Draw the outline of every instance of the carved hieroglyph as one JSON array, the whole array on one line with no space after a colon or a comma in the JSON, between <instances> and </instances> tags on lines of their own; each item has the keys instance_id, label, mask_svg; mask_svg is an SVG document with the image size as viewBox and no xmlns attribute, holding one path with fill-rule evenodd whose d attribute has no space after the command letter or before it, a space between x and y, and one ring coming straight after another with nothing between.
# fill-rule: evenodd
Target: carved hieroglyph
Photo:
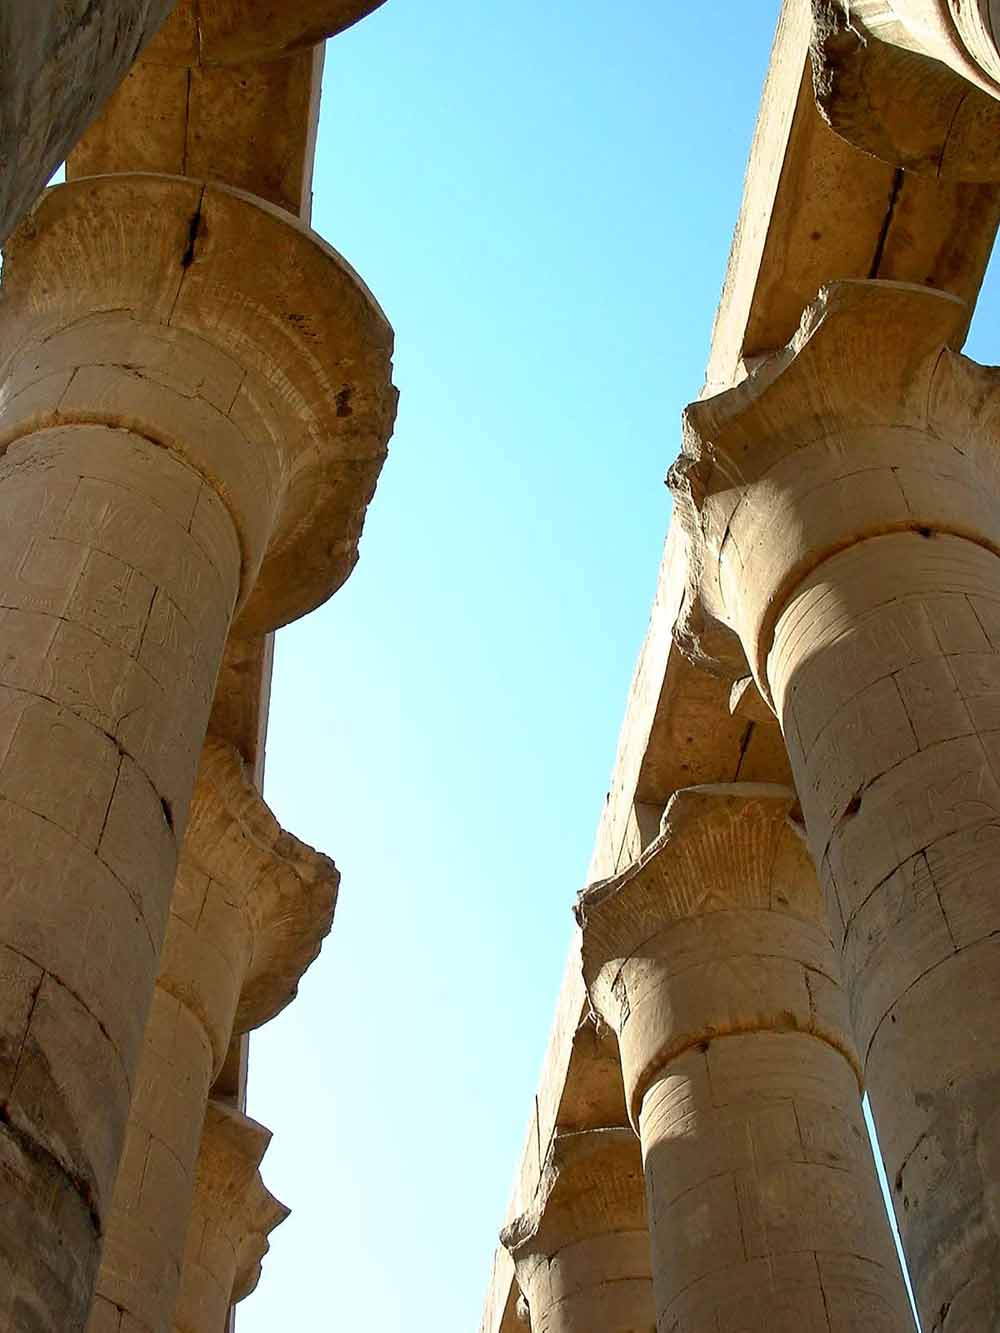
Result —
<instances>
[{"instance_id":1,"label":"carved hieroglyph","mask_svg":"<svg viewBox=\"0 0 1000 1333\"><path fill-rule=\"evenodd\" d=\"M818 107L832 128L853 144L892 164L928 175L981 181L1000 180L1000 5L997 0L812 0L814 13L813 70Z\"/></svg>"},{"instance_id":2,"label":"carved hieroglyph","mask_svg":"<svg viewBox=\"0 0 1000 1333\"><path fill-rule=\"evenodd\" d=\"M1000 1000L1000 902L995 887L1000 821L1000 451L996 450L1000 374L947 349L963 311L954 299L926 288L863 282L832 284L807 313L795 341L736 389L688 408L684 454L672 474L678 510L692 543L692 596L677 633L688 651L712 654L734 630L762 690L779 715L835 934L898 1220L925 1328L971 1333L1000 1323L1000 1218L995 1197L1000 1145L1000 1030L993 1018Z\"/></svg>"},{"instance_id":3,"label":"carved hieroglyph","mask_svg":"<svg viewBox=\"0 0 1000 1333\"><path fill-rule=\"evenodd\" d=\"M279 829L233 748L209 738L204 751L171 909L165 945L130 1111L89 1329L97 1333L112 1316L103 1307L131 1316L135 1333L169 1327L175 1308L194 1188L199 1146L209 1089L220 1072L233 1036L269 1021L293 998L301 975L317 955L331 924L339 879L333 863Z\"/></svg>"},{"instance_id":4,"label":"carved hieroglyph","mask_svg":"<svg viewBox=\"0 0 1000 1333\"><path fill-rule=\"evenodd\" d=\"M694 1333L743 1328L778 1333L827 1333L829 1328L905 1333L911 1322L861 1112L855 1049L815 874L792 820L795 794L768 784L732 784L681 790L668 805L661 835L628 872L585 890L579 900L584 973L593 1004L618 1033L628 1106L643 1145L658 1327Z\"/></svg>"},{"instance_id":5,"label":"carved hieroglyph","mask_svg":"<svg viewBox=\"0 0 1000 1333\"><path fill-rule=\"evenodd\" d=\"M639 1143L630 1127L612 1127L557 1135L553 1141L532 1208L507 1227L500 1238L514 1259L519 1284L525 1300L532 1333L654 1333L655 1317L642 1161Z\"/></svg>"},{"instance_id":6,"label":"carved hieroglyph","mask_svg":"<svg viewBox=\"0 0 1000 1333\"><path fill-rule=\"evenodd\" d=\"M134 176L80 181L49 192L9 248L0 303L3 343L0 353L0 547L5 647L0 666L0 810L8 852L0 868L0 947L6 983L0 989L0 1076L5 1084L0 1135L0 1205L11 1220L0 1232L0 1317L63 1333L85 1320L165 930L177 859L224 643L233 615L246 634L263 634L319 605L343 581L355 561L361 522L384 456L396 403L390 380L391 331L369 292L336 254L291 218L234 192L168 177Z\"/></svg>"},{"instance_id":7,"label":"carved hieroglyph","mask_svg":"<svg viewBox=\"0 0 1000 1333\"><path fill-rule=\"evenodd\" d=\"M0 242L4 243L67 154L87 128L172 8L175 0L60 0L5 0L0 6Z\"/></svg>"}]
</instances>

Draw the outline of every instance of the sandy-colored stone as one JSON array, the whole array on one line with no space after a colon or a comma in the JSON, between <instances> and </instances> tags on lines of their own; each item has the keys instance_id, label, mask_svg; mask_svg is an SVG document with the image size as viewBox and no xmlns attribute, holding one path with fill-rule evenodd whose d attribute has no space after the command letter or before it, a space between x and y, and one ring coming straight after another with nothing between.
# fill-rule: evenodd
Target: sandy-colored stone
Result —
<instances>
[{"instance_id":1,"label":"sandy-colored stone","mask_svg":"<svg viewBox=\"0 0 1000 1333\"><path fill-rule=\"evenodd\" d=\"M268 1250L268 1235L288 1217L288 1210L274 1199L264 1186L258 1169L271 1137L269 1131L247 1117L212 1100L208 1105L198 1160L193 1204L176 1313L172 1325L173 1333L218 1333L224 1326L228 1308L251 1293L259 1280L261 1263Z\"/></svg>"},{"instance_id":2,"label":"sandy-colored stone","mask_svg":"<svg viewBox=\"0 0 1000 1333\"><path fill-rule=\"evenodd\" d=\"M796 827L795 793L773 785L733 784L683 790L669 803L662 832L635 867L582 893L577 911L583 931L583 967L593 1004L618 1034L628 1107L643 1144L658 1328L713 1333L721 1328L828 1332L824 1264L840 1263L841 1281L857 1288L843 1295L868 1313L863 1327L903 1333L910 1320L861 1112L855 1050L817 880Z\"/></svg>"},{"instance_id":3,"label":"sandy-colored stone","mask_svg":"<svg viewBox=\"0 0 1000 1333\"><path fill-rule=\"evenodd\" d=\"M308 221L324 52L323 45L301 49L287 57L236 65L194 64L191 68L142 59L134 65L98 119L67 160L67 179L103 174L145 171L219 182L245 190Z\"/></svg>"},{"instance_id":4,"label":"sandy-colored stone","mask_svg":"<svg viewBox=\"0 0 1000 1333\"><path fill-rule=\"evenodd\" d=\"M82 1330L102 1231L105 1263L91 1328L132 1333L170 1325L206 1097L213 1078L239 1101L246 1064L238 1036L286 1005L329 926L337 881L333 866L279 830L252 785L261 779L272 630L327 598L349 573L392 421L391 330L362 282L308 227L323 41L378 7L378 0L304 0L276 5L246 0L181 0L170 23L68 162L70 185L49 193L7 248L2 301L0 448L0 583L0 800L10 886L0 918L0 1074L4 1087L0 1209L11 1215L0 1245L0 1326ZM170 5L107 0L51 7L15 3L0 18L0 44L8 59L6 111L18 134L0 209L19 211L87 125ZM247 1288L254 1265L252 1226L239 1241L237 1293ZM108 1207L129 1093L133 1100L110 1220ZM188 833L168 928L170 887L185 826ZM160 970L141 1060L138 1053L156 967ZM199 755L203 770L190 824L187 811ZM210 707L218 738L200 755Z\"/></svg>"},{"instance_id":5,"label":"sandy-colored stone","mask_svg":"<svg viewBox=\"0 0 1000 1333\"><path fill-rule=\"evenodd\" d=\"M229 746L209 738L204 749L141 1060L88 1332L96 1333L110 1308L128 1313L138 1328L154 1333L170 1327L177 1299L196 1176L200 1136L208 1096L235 1036L269 1020L294 997L299 978L316 955L331 924L339 878L333 863L279 829L237 753Z\"/></svg>"},{"instance_id":6,"label":"sandy-colored stone","mask_svg":"<svg viewBox=\"0 0 1000 1333\"><path fill-rule=\"evenodd\" d=\"M1000 804L997 758L997 609L1000 605L1000 532L996 520L996 371L978 366L948 349L950 333L962 316L951 298L923 289L876 283L843 283L823 292L788 350L763 365L738 389L689 408L684 455L672 474L681 517L693 539L692 597L677 633L697 653L703 623L731 629L782 721L813 855L820 869L904 1242L923 1321L958 1333L1000 1320L1000 1234L992 1209L991 1152L1000 1051L986 996L999 984L991 834ZM925 1155L933 1165L918 1190L906 1188L908 1166Z\"/></svg>"},{"instance_id":7,"label":"sandy-colored stone","mask_svg":"<svg viewBox=\"0 0 1000 1333\"><path fill-rule=\"evenodd\" d=\"M37 1328L82 1328L165 929L175 866L233 608L253 638L327 597L348 573L393 416L388 326L367 291L337 256L287 215L194 182L142 176L82 182L51 191L9 247L2 294L0 511L6 515L0 549L5 648L0 670L0 813L9 826L0 940L45 974L38 1005L4 1040L12 1053L7 1132L34 1152L20 1164L18 1209L37 1209L36 1224L3 1229L3 1300L40 1303ZM90 1249L73 1254L76 1268L34 1290L25 1253L57 1251L59 1226L47 1181L54 1171L83 1199L91 1234ZM266 980L277 976L281 1004L303 964L288 938L260 957L263 974L247 989L247 1026L277 1006ZM230 1031L213 1047L213 1067L222 1066ZM267 265L236 259L258 248L270 256ZM65 994L42 1004L53 985ZM250 289L247 272L264 276Z\"/></svg>"},{"instance_id":8,"label":"sandy-colored stone","mask_svg":"<svg viewBox=\"0 0 1000 1333\"><path fill-rule=\"evenodd\" d=\"M993 25L1000 17L992 0L838 0L813 0L816 26L813 47L814 76L818 105L830 125L848 141L888 162L926 175L973 180L1000 179L1000 55Z\"/></svg>"},{"instance_id":9,"label":"sandy-colored stone","mask_svg":"<svg viewBox=\"0 0 1000 1333\"><path fill-rule=\"evenodd\" d=\"M386 0L178 0L175 10L147 54L150 61L166 65L188 67L200 65L238 65L275 59L318 43L341 32L379 8Z\"/></svg>"},{"instance_id":10,"label":"sandy-colored stone","mask_svg":"<svg viewBox=\"0 0 1000 1333\"><path fill-rule=\"evenodd\" d=\"M504 1230L501 1240L513 1258L532 1333L653 1333L655 1321L643 1170L639 1144L630 1127L613 1127L558 1134L552 1141L533 1206Z\"/></svg>"}]
</instances>

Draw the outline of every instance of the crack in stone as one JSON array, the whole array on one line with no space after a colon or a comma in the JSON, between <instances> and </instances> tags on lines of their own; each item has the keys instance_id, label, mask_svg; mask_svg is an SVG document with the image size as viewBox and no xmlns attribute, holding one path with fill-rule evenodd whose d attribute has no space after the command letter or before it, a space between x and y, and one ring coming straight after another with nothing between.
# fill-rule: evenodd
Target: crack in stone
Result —
<instances>
[{"instance_id":1,"label":"crack in stone","mask_svg":"<svg viewBox=\"0 0 1000 1333\"><path fill-rule=\"evenodd\" d=\"M876 246L868 276L871 281L878 278L891 226L904 182L905 174L903 168L896 168L894 172L889 197L887 210L877 239Z\"/></svg>"}]
</instances>

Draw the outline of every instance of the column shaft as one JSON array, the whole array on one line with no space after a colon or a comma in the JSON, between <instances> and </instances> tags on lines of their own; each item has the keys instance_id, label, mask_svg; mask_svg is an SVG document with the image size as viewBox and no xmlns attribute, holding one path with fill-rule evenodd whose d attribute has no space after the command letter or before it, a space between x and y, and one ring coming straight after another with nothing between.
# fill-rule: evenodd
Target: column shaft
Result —
<instances>
[{"instance_id":1,"label":"column shaft","mask_svg":"<svg viewBox=\"0 0 1000 1333\"><path fill-rule=\"evenodd\" d=\"M173 1327L174 1333L221 1333L230 1306L246 1297L257 1286L270 1232L284 1221L289 1212L266 1191L257 1168L270 1140L269 1132L245 1116L212 1100L208 1105L201 1142L190 1227L188 1231L183 1272Z\"/></svg>"},{"instance_id":2,"label":"column shaft","mask_svg":"<svg viewBox=\"0 0 1000 1333\"><path fill-rule=\"evenodd\" d=\"M905 1333L911 1322L861 1111L856 1059L815 873L792 825L795 795L778 786L737 784L679 791L667 809L662 833L636 866L580 895L584 972L595 1006L618 1033L629 1111L640 1133L645 1167L658 1329L663 1333L740 1333L749 1327L775 1333L829 1333L829 1329Z\"/></svg>"},{"instance_id":3,"label":"column shaft","mask_svg":"<svg viewBox=\"0 0 1000 1333\"><path fill-rule=\"evenodd\" d=\"M85 130L173 6L173 0L69 0L57 5L36 0L6 0L0 8L0 56L3 68L0 103L0 242L5 241Z\"/></svg>"},{"instance_id":4,"label":"column shaft","mask_svg":"<svg viewBox=\"0 0 1000 1333\"><path fill-rule=\"evenodd\" d=\"M626 1126L556 1134L552 1142L531 1208L502 1232L501 1240L513 1257L519 1286L526 1304L532 1333L652 1333L655 1320L650 1251L641 1156L634 1132Z\"/></svg>"},{"instance_id":5,"label":"column shaft","mask_svg":"<svg viewBox=\"0 0 1000 1333\"><path fill-rule=\"evenodd\" d=\"M0 1151L4 1220L0 1230L0 1327L67 1330L83 1327L165 927L177 855L239 574L238 547L227 510L198 474L165 450L125 430L77 425L43 431L12 443L0 462L0 601L4 646L0 667L0 814L5 852L0 873L0 943L6 976L0 1032L0 1073L4 1086Z\"/></svg>"},{"instance_id":6,"label":"column shaft","mask_svg":"<svg viewBox=\"0 0 1000 1333\"><path fill-rule=\"evenodd\" d=\"M901 1299L901 1281L889 1248L886 1219L875 1178L854 1072L841 1053L812 1035L776 1030L706 1040L668 1064L643 1098L640 1125L647 1180L659 1327L679 1333L714 1333L718 1329L797 1333L801 1330L905 1330L908 1325Z\"/></svg>"},{"instance_id":7,"label":"column shaft","mask_svg":"<svg viewBox=\"0 0 1000 1333\"><path fill-rule=\"evenodd\" d=\"M163 1333L171 1327L178 1298L209 1090L224 1063L233 1035L266 1020L286 1004L330 927L339 877L334 864L280 829L261 797L237 752L209 735L203 751L135 1093L131 1104L126 1150L116 1185L89 1331L99 1333L111 1309L128 1315L134 1333Z\"/></svg>"},{"instance_id":8,"label":"column shaft","mask_svg":"<svg viewBox=\"0 0 1000 1333\"><path fill-rule=\"evenodd\" d=\"M169 1333L178 1290L191 1205L201 1125L213 1073L213 1055L202 1025L191 1011L159 984L155 989L95 1291L87 1331L93 1333L118 1326L115 1321L127 1317L129 1333Z\"/></svg>"},{"instance_id":9,"label":"column shaft","mask_svg":"<svg viewBox=\"0 0 1000 1333\"><path fill-rule=\"evenodd\" d=\"M998 373L950 350L964 328L965 312L944 292L888 282L842 282L822 290L788 349L767 361L739 388L689 407L684 459L672 474L684 522L700 529L699 609L689 606L689 622L729 626L781 720L814 861L819 869L924 1333L973 1333L1000 1326L1000 1112L1000 1041L993 1013L1000 994L1000 903L995 890L1000 806L1000 535L996 433Z\"/></svg>"},{"instance_id":10,"label":"column shaft","mask_svg":"<svg viewBox=\"0 0 1000 1333\"><path fill-rule=\"evenodd\" d=\"M1000 1030L991 1018L1000 999L1000 906L995 891L1000 839L1000 559L982 546L955 536L902 533L862 542L827 561L797 590L778 622L768 670L796 774L807 797L811 835L851 984L853 1015L894 1202L926 1330L985 1329L1000 1320Z\"/></svg>"}]
</instances>

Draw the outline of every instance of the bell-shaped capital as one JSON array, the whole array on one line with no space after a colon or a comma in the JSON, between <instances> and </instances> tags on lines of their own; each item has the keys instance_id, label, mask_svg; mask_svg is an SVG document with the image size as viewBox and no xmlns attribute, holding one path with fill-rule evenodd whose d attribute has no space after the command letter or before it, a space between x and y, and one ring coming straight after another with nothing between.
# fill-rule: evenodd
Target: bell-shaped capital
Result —
<instances>
[{"instance_id":1,"label":"bell-shaped capital","mask_svg":"<svg viewBox=\"0 0 1000 1333\"><path fill-rule=\"evenodd\" d=\"M994 398L989 378L969 393L969 374L955 368L974 365L949 350L961 335L965 307L957 298L927 287L879 281L840 281L823 288L788 347L767 358L736 388L692 404L685 413L682 453L667 475L687 549L688 587L674 632L679 645L690 657L735 679L746 674L742 653L768 703L765 662L774 623L791 589L827 556L868 536L899 530L983 525L1000 540L1000 526L983 499L993 486L983 482L996 468L993 450L979 450L974 460L941 439L979 437ZM958 374L965 396L946 390Z\"/></svg>"}]
</instances>

